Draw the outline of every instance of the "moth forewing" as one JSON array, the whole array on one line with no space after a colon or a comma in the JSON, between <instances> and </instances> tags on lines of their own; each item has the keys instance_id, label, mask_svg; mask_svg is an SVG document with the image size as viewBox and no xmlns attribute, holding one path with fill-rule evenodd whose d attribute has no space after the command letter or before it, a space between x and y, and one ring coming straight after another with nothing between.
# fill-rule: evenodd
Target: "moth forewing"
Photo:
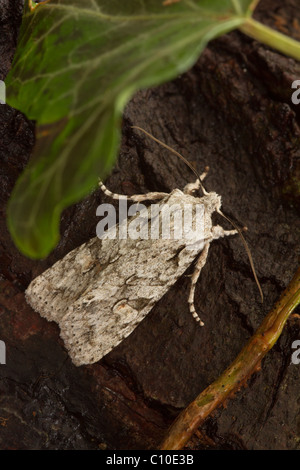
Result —
<instances>
[{"instance_id":1,"label":"moth forewing","mask_svg":"<svg viewBox=\"0 0 300 470\"><path fill-rule=\"evenodd\" d=\"M167 213L171 235L175 230L176 216L188 207L192 207L192 218L188 237L174 237L153 239L149 236L145 239L128 238L124 240L116 239L111 240L108 233L101 240L97 237L73 250L32 282L26 292L26 298L33 308L50 321L55 321L59 324L63 340L75 365L89 364L98 361L128 336L150 311L154 305L168 290L193 262L203 247L204 240L211 241L214 237L212 229L211 214L215 207L215 202L210 195L198 198L176 189L160 202L163 222L167 209L175 206L174 213ZM117 233L124 230L125 223L129 233L131 225L136 223L138 217L147 224L150 230L152 212L151 205L117 226ZM195 230L200 221L195 221L197 205L202 208L201 230ZM160 236L164 232L160 226Z\"/></svg>"}]
</instances>

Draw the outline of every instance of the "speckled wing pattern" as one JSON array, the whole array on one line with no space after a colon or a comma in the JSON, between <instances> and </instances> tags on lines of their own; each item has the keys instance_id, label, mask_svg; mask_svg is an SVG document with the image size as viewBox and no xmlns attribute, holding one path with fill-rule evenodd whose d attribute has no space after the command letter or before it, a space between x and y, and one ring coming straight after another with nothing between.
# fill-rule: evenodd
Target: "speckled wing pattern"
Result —
<instances>
[{"instance_id":1,"label":"speckled wing pattern","mask_svg":"<svg viewBox=\"0 0 300 470\"><path fill-rule=\"evenodd\" d=\"M96 237L72 251L42 274L32 281L26 292L27 302L47 320L56 322L60 325L61 336L75 366L97 362L130 334L149 312L154 305L187 269L202 248L197 242L194 249L190 249L180 240L169 239L147 240L138 240L100 239ZM202 199L184 194L179 190L175 190L163 200L163 204L177 204L182 207L186 203L193 204L197 202L203 204ZM211 213L214 209L209 207L204 212L205 239L211 237Z\"/></svg>"}]
</instances>

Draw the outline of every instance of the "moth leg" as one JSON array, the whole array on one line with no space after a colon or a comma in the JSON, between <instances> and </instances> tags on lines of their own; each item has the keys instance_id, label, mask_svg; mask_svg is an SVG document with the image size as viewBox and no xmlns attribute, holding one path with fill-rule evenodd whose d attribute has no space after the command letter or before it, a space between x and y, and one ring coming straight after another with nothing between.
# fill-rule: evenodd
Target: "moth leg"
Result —
<instances>
[{"instance_id":1,"label":"moth leg","mask_svg":"<svg viewBox=\"0 0 300 470\"><path fill-rule=\"evenodd\" d=\"M223 234L224 238L226 236L230 236L238 234L238 231L236 230L224 230L224 236Z\"/></svg>"},{"instance_id":2,"label":"moth leg","mask_svg":"<svg viewBox=\"0 0 300 470\"><path fill-rule=\"evenodd\" d=\"M230 236L233 235L238 234L238 231L236 230L224 230L224 228L223 227L219 225L216 225L212 227L212 239L217 239L222 238L226 236Z\"/></svg>"},{"instance_id":3,"label":"moth leg","mask_svg":"<svg viewBox=\"0 0 300 470\"><path fill-rule=\"evenodd\" d=\"M114 199L121 200L129 200L137 202L141 202L149 200L157 200L162 199L169 195L168 193L158 192L152 192L144 194L128 196L114 193L108 190L101 180L99 182L99 186L104 193L106 195Z\"/></svg>"},{"instance_id":4,"label":"moth leg","mask_svg":"<svg viewBox=\"0 0 300 470\"><path fill-rule=\"evenodd\" d=\"M195 191L200 189L200 182L198 177L194 183L190 183L185 186L183 190L184 194L188 194L193 195L193 194ZM208 173L209 169L208 165L205 169L205 170L200 176L201 183L204 180Z\"/></svg>"},{"instance_id":5,"label":"moth leg","mask_svg":"<svg viewBox=\"0 0 300 470\"><path fill-rule=\"evenodd\" d=\"M197 260L194 271L191 278L191 285L189 297L188 301L189 305L190 312L191 312L195 320L200 323L200 327L205 325L197 313L195 309L194 302L194 296L196 284L199 278L202 269L206 262L210 243L214 239L216 239L237 234L239 232L236 230L225 230L219 225L215 225L217 226L212 227L212 238L209 239L205 245Z\"/></svg>"},{"instance_id":6,"label":"moth leg","mask_svg":"<svg viewBox=\"0 0 300 470\"><path fill-rule=\"evenodd\" d=\"M207 242L204 246L204 247L197 260L194 271L191 278L191 284L188 302L189 306L189 309L194 319L198 322L200 322L200 326L204 326L204 324L197 313L195 309L194 303L194 299L195 287L199 277L201 271L206 262L209 248L209 242Z\"/></svg>"}]
</instances>

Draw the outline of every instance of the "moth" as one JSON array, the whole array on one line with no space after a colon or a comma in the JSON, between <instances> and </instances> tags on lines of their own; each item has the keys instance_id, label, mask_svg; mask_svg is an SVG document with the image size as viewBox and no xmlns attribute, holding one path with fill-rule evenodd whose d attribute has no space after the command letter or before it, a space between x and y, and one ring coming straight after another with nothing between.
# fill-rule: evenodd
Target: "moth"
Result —
<instances>
[{"instance_id":1,"label":"moth","mask_svg":"<svg viewBox=\"0 0 300 470\"><path fill-rule=\"evenodd\" d=\"M54 321L59 324L61 336L75 366L97 362L131 333L169 289L196 260L191 280L189 295L187 300L191 314L200 325L204 325L196 311L194 303L195 287L201 271L206 262L210 244L213 240L237 234L240 230L234 224L234 230L225 230L221 225L212 225L212 213L217 212L227 218L221 211L221 198L216 192L206 192L202 183L207 174L207 170L201 176L197 175L196 183L189 183L181 190L175 189L170 193L155 192L127 197L110 192L101 181L100 186L104 193L114 199L128 199L135 202L150 201L160 201L163 207L175 205L179 211L187 205L200 205L203 209L203 232L194 231L192 238L188 241L180 239L126 239L94 238L72 251L31 282L26 291L26 299L31 306L49 321ZM192 168L190 163L166 145L156 139L141 128L135 127L178 155ZM141 214L146 221L150 208L145 207ZM124 220L117 227L119 233L128 220ZM203 196L195 195L201 188ZM135 214L129 221L134 220Z\"/></svg>"}]
</instances>

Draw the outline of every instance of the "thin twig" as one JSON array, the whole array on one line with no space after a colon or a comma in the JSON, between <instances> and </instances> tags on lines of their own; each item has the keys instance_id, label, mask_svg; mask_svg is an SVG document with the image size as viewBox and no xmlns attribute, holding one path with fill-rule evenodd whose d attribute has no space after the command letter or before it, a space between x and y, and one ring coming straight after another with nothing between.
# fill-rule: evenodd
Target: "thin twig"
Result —
<instances>
[{"instance_id":1,"label":"thin twig","mask_svg":"<svg viewBox=\"0 0 300 470\"><path fill-rule=\"evenodd\" d=\"M196 430L214 410L220 406L243 386L254 372L258 371L262 360L267 353L274 345L278 339L288 318L293 311L300 303L300 268L299 268L289 285L283 293L278 301L263 322L254 335L248 342L234 361L217 380L207 388L181 413L171 427L161 447L162 450L177 450L183 448Z\"/></svg>"}]
</instances>

